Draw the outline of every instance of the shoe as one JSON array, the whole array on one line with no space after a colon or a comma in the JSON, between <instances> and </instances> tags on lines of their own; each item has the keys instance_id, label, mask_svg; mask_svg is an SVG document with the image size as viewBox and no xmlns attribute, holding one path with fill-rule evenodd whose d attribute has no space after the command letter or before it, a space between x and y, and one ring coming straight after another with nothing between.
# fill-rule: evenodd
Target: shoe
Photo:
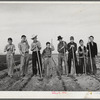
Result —
<instances>
[{"instance_id":1,"label":"shoe","mask_svg":"<svg viewBox=\"0 0 100 100\"><path fill-rule=\"evenodd\" d=\"M27 77L23 77L23 79L27 79Z\"/></svg>"},{"instance_id":2,"label":"shoe","mask_svg":"<svg viewBox=\"0 0 100 100\"><path fill-rule=\"evenodd\" d=\"M52 76L54 75L50 75L50 79Z\"/></svg>"},{"instance_id":3,"label":"shoe","mask_svg":"<svg viewBox=\"0 0 100 100\"><path fill-rule=\"evenodd\" d=\"M25 77L25 73L24 75L21 76Z\"/></svg>"},{"instance_id":4,"label":"shoe","mask_svg":"<svg viewBox=\"0 0 100 100\"><path fill-rule=\"evenodd\" d=\"M32 76L36 77L38 75L34 74Z\"/></svg>"},{"instance_id":5,"label":"shoe","mask_svg":"<svg viewBox=\"0 0 100 100\"><path fill-rule=\"evenodd\" d=\"M58 79L61 80L61 76L58 76Z\"/></svg>"}]
</instances>

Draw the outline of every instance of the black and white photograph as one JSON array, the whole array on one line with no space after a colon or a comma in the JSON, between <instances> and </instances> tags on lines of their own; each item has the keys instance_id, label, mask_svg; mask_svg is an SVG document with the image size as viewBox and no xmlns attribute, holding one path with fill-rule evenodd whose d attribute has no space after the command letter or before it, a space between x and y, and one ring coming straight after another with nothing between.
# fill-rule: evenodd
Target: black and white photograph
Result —
<instances>
[{"instance_id":1,"label":"black and white photograph","mask_svg":"<svg viewBox=\"0 0 100 100\"><path fill-rule=\"evenodd\" d=\"M51 92L50 96L58 97L62 97L66 96L70 92L86 92L87 94L82 98L87 98L90 94L90 98L94 92L97 92L93 95L99 95L100 87L100 2L87 2L83 1L79 2L67 2L69 1L63 2L48 2L50 1L44 2L34 2L36 1L30 2L0 2L0 89L1 93L5 91L13 92L21 92L21 91L29 93L30 92L44 92ZM81 96L80 93L76 95Z\"/></svg>"}]
</instances>

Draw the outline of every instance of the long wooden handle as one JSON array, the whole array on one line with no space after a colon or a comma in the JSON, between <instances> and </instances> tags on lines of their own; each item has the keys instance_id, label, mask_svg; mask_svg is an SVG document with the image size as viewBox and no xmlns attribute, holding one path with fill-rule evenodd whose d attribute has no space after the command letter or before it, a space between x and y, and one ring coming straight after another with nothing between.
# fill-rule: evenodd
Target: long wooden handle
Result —
<instances>
[{"instance_id":1,"label":"long wooden handle","mask_svg":"<svg viewBox=\"0 0 100 100\"><path fill-rule=\"evenodd\" d=\"M93 70L92 58L91 53L90 44L88 44L89 46L89 50L90 58L91 68L92 72Z\"/></svg>"},{"instance_id":2,"label":"long wooden handle","mask_svg":"<svg viewBox=\"0 0 100 100\"><path fill-rule=\"evenodd\" d=\"M73 46L72 48L73 58L73 63L74 67L73 65L75 71L75 75L76 73L75 62L74 50Z\"/></svg>"},{"instance_id":3,"label":"long wooden handle","mask_svg":"<svg viewBox=\"0 0 100 100\"><path fill-rule=\"evenodd\" d=\"M83 47L83 51L84 61L85 73L86 75L86 62L85 51Z\"/></svg>"},{"instance_id":4,"label":"long wooden handle","mask_svg":"<svg viewBox=\"0 0 100 100\"><path fill-rule=\"evenodd\" d=\"M36 49L38 60L40 72L40 77L42 77L42 71L40 61L38 51ZM37 47L37 46L36 45L36 47Z\"/></svg>"}]
</instances>

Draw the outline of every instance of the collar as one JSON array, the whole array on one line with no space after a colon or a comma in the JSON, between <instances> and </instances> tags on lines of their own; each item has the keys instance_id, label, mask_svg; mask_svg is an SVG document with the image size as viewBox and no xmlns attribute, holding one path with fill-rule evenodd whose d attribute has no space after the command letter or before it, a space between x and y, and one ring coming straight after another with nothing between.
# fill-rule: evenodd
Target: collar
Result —
<instances>
[{"instance_id":1,"label":"collar","mask_svg":"<svg viewBox=\"0 0 100 100\"><path fill-rule=\"evenodd\" d=\"M21 43L26 43L26 41L23 42L22 40Z\"/></svg>"},{"instance_id":2,"label":"collar","mask_svg":"<svg viewBox=\"0 0 100 100\"><path fill-rule=\"evenodd\" d=\"M70 42L72 44L76 42Z\"/></svg>"},{"instance_id":3,"label":"collar","mask_svg":"<svg viewBox=\"0 0 100 100\"><path fill-rule=\"evenodd\" d=\"M49 48L45 47L47 48L45 49L51 49Z\"/></svg>"},{"instance_id":4,"label":"collar","mask_svg":"<svg viewBox=\"0 0 100 100\"><path fill-rule=\"evenodd\" d=\"M33 43L37 43L39 41L33 41Z\"/></svg>"},{"instance_id":5,"label":"collar","mask_svg":"<svg viewBox=\"0 0 100 100\"><path fill-rule=\"evenodd\" d=\"M85 45L81 46L79 47L85 47L83 46Z\"/></svg>"},{"instance_id":6,"label":"collar","mask_svg":"<svg viewBox=\"0 0 100 100\"><path fill-rule=\"evenodd\" d=\"M90 42L92 44L95 42Z\"/></svg>"},{"instance_id":7,"label":"collar","mask_svg":"<svg viewBox=\"0 0 100 100\"><path fill-rule=\"evenodd\" d=\"M7 45L11 45L13 44L9 44Z\"/></svg>"}]
</instances>

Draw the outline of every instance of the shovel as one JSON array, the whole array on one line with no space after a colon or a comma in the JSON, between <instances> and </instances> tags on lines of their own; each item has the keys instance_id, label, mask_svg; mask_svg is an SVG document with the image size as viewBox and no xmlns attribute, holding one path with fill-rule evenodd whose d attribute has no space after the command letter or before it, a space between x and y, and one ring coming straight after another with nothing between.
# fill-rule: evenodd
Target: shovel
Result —
<instances>
[{"instance_id":1,"label":"shovel","mask_svg":"<svg viewBox=\"0 0 100 100\"><path fill-rule=\"evenodd\" d=\"M39 66L38 64L38 66L40 70L40 78L37 80L42 81L43 80L42 73L42 71L40 62L38 50L37 46L36 45L37 51L36 49L38 61Z\"/></svg>"}]
</instances>

